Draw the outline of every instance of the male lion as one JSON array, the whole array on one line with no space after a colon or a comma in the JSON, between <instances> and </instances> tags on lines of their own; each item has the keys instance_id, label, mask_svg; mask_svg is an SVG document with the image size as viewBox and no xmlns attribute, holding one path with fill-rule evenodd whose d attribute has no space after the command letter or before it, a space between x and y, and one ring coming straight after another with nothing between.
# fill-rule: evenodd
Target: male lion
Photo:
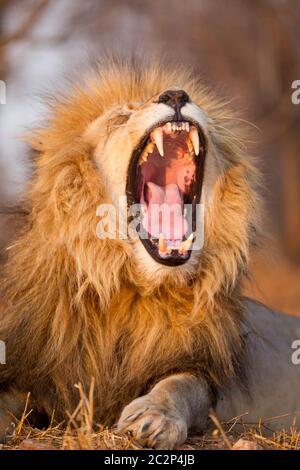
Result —
<instances>
[{"instance_id":1,"label":"male lion","mask_svg":"<svg viewBox=\"0 0 300 470\"><path fill-rule=\"evenodd\" d=\"M170 449L184 442L190 428L206 429L210 408L215 409L220 420L246 413L248 423L284 414L272 424L288 425L300 409L299 368L292 363L292 341L296 338L300 320L272 312L263 306L241 297L241 278L247 271L250 247L257 242L260 231L260 200L257 190L259 175L245 149L237 119L225 103L219 101L184 70L166 71L159 65L133 67L111 63L84 87L75 87L71 93L53 101L51 114L45 127L36 130L30 140L35 156L35 169L24 199L28 217L22 232L10 248L1 293L5 302L0 323L0 339L6 343L7 364L0 367L2 435L9 424L8 411L18 412L23 407L21 397L29 391L38 411L50 414L55 408L57 420L63 419L78 404L75 383L81 382L86 389L94 378L95 420L107 425L117 423L120 431L130 431L143 446ZM106 221L107 238L99 235L99 221L106 217L101 208L117 207L125 195L129 207L138 203L140 212L127 218L138 222L127 237L119 220L120 236L111 237L111 220ZM169 219L164 215L173 204L175 208ZM151 207L164 206L155 215ZM199 242L202 228L204 232L203 247ZM205 218L196 219L202 209Z\"/></svg>"}]
</instances>

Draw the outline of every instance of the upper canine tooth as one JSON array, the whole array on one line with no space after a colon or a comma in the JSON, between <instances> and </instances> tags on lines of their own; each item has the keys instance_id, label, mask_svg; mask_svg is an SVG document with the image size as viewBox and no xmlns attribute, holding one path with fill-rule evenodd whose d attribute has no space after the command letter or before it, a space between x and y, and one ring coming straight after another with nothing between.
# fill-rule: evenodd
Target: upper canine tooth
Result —
<instances>
[{"instance_id":1,"label":"upper canine tooth","mask_svg":"<svg viewBox=\"0 0 300 470\"><path fill-rule=\"evenodd\" d=\"M189 124L188 122L185 123L186 130L188 133L190 129Z\"/></svg>"},{"instance_id":2,"label":"upper canine tooth","mask_svg":"<svg viewBox=\"0 0 300 470\"><path fill-rule=\"evenodd\" d=\"M200 148L199 135L197 129L194 127L192 127L189 133L189 135L193 144L194 150L196 155L198 156L199 154Z\"/></svg>"},{"instance_id":3,"label":"upper canine tooth","mask_svg":"<svg viewBox=\"0 0 300 470\"><path fill-rule=\"evenodd\" d=\"M163 131L160 127L156 129L152 133L154 141L161 156L164 156L163 141Z\"/></svg>"},{"instance_id":4,"label":"upper canine tooth","mask_svg":"<svg viewBox=\"0 0 300 470\"><path fill-rule=\"evenodd\" d=\"M169 121L167 124L167 128L170 133L172 130L172 125Z\"/></svg>"},{"instance_id":5,"label":"upper canine tooth","mask_svg":"<svg viewBox=\"0 0 300 470\"><path fill-rule=\"evenodd\" d=\"M159 252L164 253L167 251L167 245L165 241L162 232L159 236Z\"/></svg>"}]
</instances>

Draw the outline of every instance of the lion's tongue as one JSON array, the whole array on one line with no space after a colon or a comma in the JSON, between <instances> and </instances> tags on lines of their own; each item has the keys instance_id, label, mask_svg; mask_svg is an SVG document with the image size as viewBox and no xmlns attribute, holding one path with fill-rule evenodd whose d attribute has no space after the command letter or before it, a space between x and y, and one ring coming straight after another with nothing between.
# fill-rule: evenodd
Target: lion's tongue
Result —
<instances>
[{"instance_id":1,"label":"lion's tongue","mask_svg":"<svg viewBox=\"0 0 300 470\"><path fill-rule=\"evenodd\" d=\"M148 205L145 213L144 214L142 224L145 230L153 237L158 238L160 234L163 234L164 238L170 240L181 240L188 230L188 224L183 215L183 199L178 187L176 184L172 183L165 186L159 186L151 182L147 182L145 190L145 198Z\"/></svg>"}]
</instances>

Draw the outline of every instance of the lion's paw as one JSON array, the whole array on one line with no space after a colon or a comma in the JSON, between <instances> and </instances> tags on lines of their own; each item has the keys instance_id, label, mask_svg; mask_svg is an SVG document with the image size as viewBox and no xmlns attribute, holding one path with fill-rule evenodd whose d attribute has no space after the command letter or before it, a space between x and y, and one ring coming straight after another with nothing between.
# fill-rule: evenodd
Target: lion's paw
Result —
<instances>
[{"instance_id":1,"label":"lion's paw","mask_svg":"<svg viewBox=\"0 0 300 470\"><path fill-rule=\"evenodd\" d=\"M149 394L136 399L124 408L117 426L118 431L122 433L131 432L136 441L144 447L158 449L172 449L181 444L187 439L187 425L184 419L179 416L168 404L154 398Z\"/></svg>"}]
</instances>

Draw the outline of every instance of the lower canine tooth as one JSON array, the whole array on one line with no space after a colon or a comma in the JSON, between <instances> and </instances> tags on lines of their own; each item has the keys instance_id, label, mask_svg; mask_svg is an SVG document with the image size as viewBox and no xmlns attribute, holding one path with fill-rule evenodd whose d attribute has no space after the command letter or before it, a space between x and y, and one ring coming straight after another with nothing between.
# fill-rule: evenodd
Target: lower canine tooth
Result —
<instances>
[{"instance_id":1,"label":"lower canine tooth","mask_svg":"<svg viewBox=\"0 0 300 470\"><path fill-rule=\"evenodd\" d=\"M145 148L143 151L141 158L142 163L143 162L147 162L148 156L148 155L152 153L154 149L154 145L151 141Z\"/></svg>"},{"instance_id":2,"label":"lower canine tooth","mask_svg":"<svg viewBox=\"0 0 300 470\"><path fill-rule=\"evenodd\" d=\"M151 142L146 145L148 146L146 146L144 151L148 154L151 154L153 151L155 146L153 142Z\"/></svg>"},{"instance_id":3,"label":"lower canine tooth","mask_svg":"<svg viewBox=\"0 0 300 470\"><path fill-rule=\"evenodd\" d=\"M159 252L164 253L168 252L167 251L167 246L164 239L163 234L160 234L159 237Z\"/></svg>"},{"instance_id":4,"label":"lower canine tooth","mask_svg":"<svg viewBox=\"0 0 300 470\"><path fill-rule=\"evenodd\" d=\"M187 139L188 151L189 149L190 154L194 152L194 148L192 143L190 139Z\"/></svg>"},{"instance_id":5,"label":"lower canine tooth","mask_svg":"<svg viewBox=\"0 0 300 470\"><path fill-rule=\"evenodd\" d=\"M193 242L194 234L192 233L188 238L188 239L181 243L180 248L179 246L179 251L181 252L185 252L189 251L191 247Z\"/></svg>"},{"instance_id":6,"label":"lower canine tooth","mask_svg":"<svg viewBox=\"0 0 300 470\"><path fill-rule=\"evenodd\" d=\"M189 136L193 144L194 150L196 155L198 156L199 154L200 148L199 135L197 129L194 127L193 126L189 133Z\"/></svg>"}]
</instances>

